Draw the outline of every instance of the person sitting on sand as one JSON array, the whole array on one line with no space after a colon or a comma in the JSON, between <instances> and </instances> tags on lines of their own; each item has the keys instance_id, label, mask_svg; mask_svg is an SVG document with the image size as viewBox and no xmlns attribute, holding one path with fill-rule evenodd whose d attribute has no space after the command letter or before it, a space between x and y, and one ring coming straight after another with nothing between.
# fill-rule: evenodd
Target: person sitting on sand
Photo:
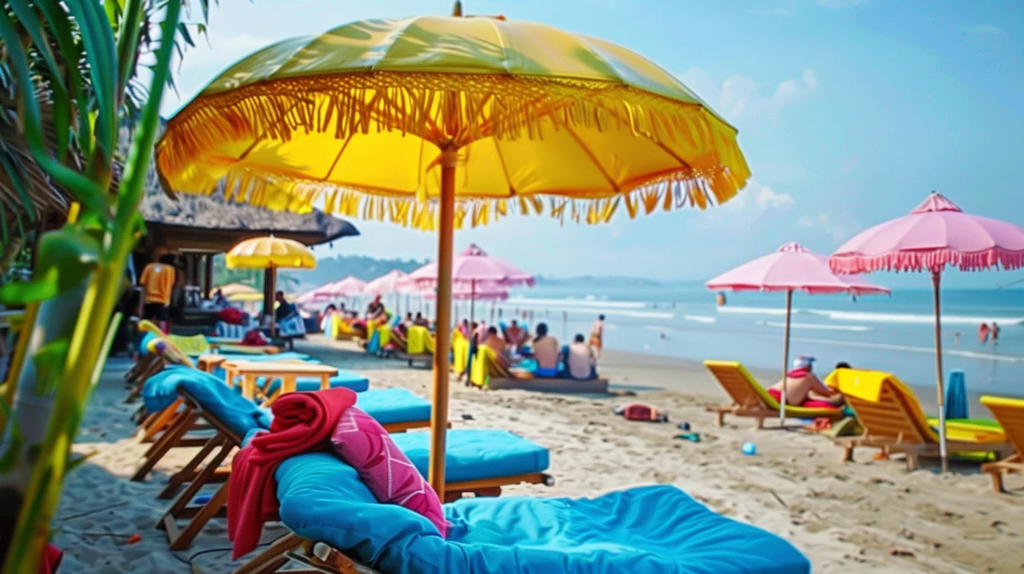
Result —
<instances>
[{"instance_id":1,"label":"person sitting on sand","mask_svg":"<svg viewBox=\"0 0 1024 574\"><path fill-rule=\"evenodd\" d=\"M517 347L523 346L528 341L528 335L524 329L520 327L516 319L512 319L509 327L506 328L505 333L508 344Z\"/></svg>"},{"instance_id":2,"label":"person sitting on sand","mask_svg":"<svg viewBox=\"0 0 1024 574\"><path fill-rule=\"evenodd\" d=\"M486 336L481 343L482 344L492 349L498 357L503 357L506 345L506 341L499 336L497 328L491 325L486 332Z\"/></svg>"},{"instance_id":3,"label":"person sitting on sand","mask_svg":"<svg viewBox=\"0 0 1024 574\"><path fill-rule=\"evenodd\" d=\"M382 302L382 297L378 295L367 305L366 316L367 321L380 319L385 316L386 312L385 306Z\"/></svg>"},{"instance_id":4,"label":"person sitting on sand","mask_svg":"<svg viewBox=\"0 0 1024 574\"><path fill-rule=\"evenodd\" d=\"M429 323L423 316L422 312L417 312L413 320L413 324L419 326L425 327L429 327Z\"/></svg>"},{"instance_id":5,"label":"person sitting on sand","mask_svg":"<svg viewBox=\"0 0 1024 574\"><path fill-rule=\"evenodd\" d=\"M568 349L568 355L566 359L567 367L567 371L570 378L580 380L588 380L596 378L596 357L594 351L585 341L585 337L581 334L577 334Z\"/></svg>"},{"instance_id":6,"label":"person sitting on sand","mask_svg":"<svg viewBox=\"0 0 1024 574\"><path fill-rule=\"evenodd\" d=\"M536 328L536 337L533 341L533 353L539 369L549 372L556 373L558 368L560 349L558 341L553 337L548 335L548 326L544 323L539 323Z\"/></svg>"},{"instance_id":7,"label":"person sitting on sand","mask_svg":"<svg viewBox=\"0 0 1024 574\"><path fill-rule=\"evenodd\" d=\"M836 407L845 405L845 398L838 390L827 387L813 372L814 357L803 355L793 360L793 369L787 373L785 382L786 388L786 405L800 406L809 401L821 402ZM781 401L783 380L766 390L777 401Z\"/></svg>"}]
</instances>

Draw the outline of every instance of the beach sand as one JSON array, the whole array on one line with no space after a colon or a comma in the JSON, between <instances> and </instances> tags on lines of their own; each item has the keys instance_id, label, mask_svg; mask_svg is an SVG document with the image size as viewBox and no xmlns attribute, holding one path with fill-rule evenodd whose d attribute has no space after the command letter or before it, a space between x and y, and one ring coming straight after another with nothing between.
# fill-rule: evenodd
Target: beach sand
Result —
<instances>
[{"instance_id":1,"label":"beach sand","mask_svg":"<svg viewBox=\"0 0 1024 574\"><path fill-rule=\"evenodd\" d=\"M749 419L726 418L726 426L718 429L702 406L727 399L701 365L692 362L606 351L600 370L612 380L613 396L587 397L508 391L486 392L452 383L451 420L454 428L504 428L549 447L555 486L516 486L506 489L506 495L587 497L626 487L658 483L675 485L722 514L764 528L789 540L812 560L816 572L860 571L927 572L1008 572L1024 570L1024 478L1012 475L1007 482L1012 494L994 494L988 475L978 475L977 465L954 464L955 472L940 476L930 461L923 469L908 474L902 460L873 461L870 448L859 451L856 463L840 463L840 451L826 439L795 429L779 430L777 421L766 421L767 429L755 431ZM146 446L138 444L129 415L138 405L124 405L122 376L129 364L112 361L90 403L74 452L93 455L68 477L63 499L54 523L55 543L68 553L62 572L229 572L240 563L231 562L223 520L214 520L185 552L170 553L163 533L153 528L169 502L155 499L167 474L182 466L195 450L183 448L164 459L148 482L132 483L128 479ZM366 372L373 388L401 386L429 398L430 370L367 356L352 345L313 337L295 347L340 368ZM628 422L612 414L613 407L638 400L669 411L670 424ZM677 422L688 421L703 440L699 443L675 439ZM757 456L743 456L740 446L748 440L757 444ZM269 542L286 532L278 525L266 530L263 541ZM130 546L125 543L133 533L141 533L143 541ZM770 373L754 372L764 382L777 378Z\"/></svg>"}]
</instances>

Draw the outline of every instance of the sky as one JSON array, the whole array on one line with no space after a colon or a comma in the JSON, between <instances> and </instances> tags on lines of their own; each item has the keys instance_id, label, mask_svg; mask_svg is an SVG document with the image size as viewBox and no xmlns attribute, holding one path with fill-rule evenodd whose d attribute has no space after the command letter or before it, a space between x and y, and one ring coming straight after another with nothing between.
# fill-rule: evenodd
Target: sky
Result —
<instances>
[{"instance_id":1,"label":"sky","mask_svg":"<svg viewBox=\"0 0 1024 574\"><path fill-rule=\"evenodd\" d=\"M708 211L682 210L630 220L623 212L604 226L560 225L550 218L513 216L487 228L459 231L456 248L475 242L493 254L544 276L621 275L666 280L703 281L792 240L827 255L860 230L909 212L934 189L946 195L970 213L1024 223L1024 2L989 0L984 2L853 0L642 1L622 0L464 0L464 12L540 22L618 43L646 56L681 79L739 130L739 141L754 176L736 199ZM223 0L211 11L208 39L187 53L177 73L178 94L166 93L163 112L169 117L232 62L272 42L292 36L314 34L358 19L451 13L451 0L251 0ZM319 248L315 252L426 259L435 257L436 237L386 224L355 221L363 235ZM946 273L946 286L988 288L1024 279L1024 272ZM876 274L871 280L892 287L929 287L923 275Z\"/></svg>"}]
</instances>

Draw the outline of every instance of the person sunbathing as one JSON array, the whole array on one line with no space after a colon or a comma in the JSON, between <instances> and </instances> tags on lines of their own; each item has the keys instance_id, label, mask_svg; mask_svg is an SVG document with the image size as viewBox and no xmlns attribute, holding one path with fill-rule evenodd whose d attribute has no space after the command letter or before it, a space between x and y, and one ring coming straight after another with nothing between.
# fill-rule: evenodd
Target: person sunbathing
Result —
<instances>
[{"instance_id":1,"label":"person sunbathing","mask_svg":"<svg viewBox=\"0 0 1024 574\"><path fill-rule=\"evenodd\" d=\"M505 330L506 337L509 344L518 347L523 346L528 341L528 335L524 329L520 327L517 320L512 319L509 327Z\"/></svg>"},{"instance_id":2,"label":"person sunbathing","mask_svg":"<svg viewBox=\"0 0 1024 574\"><path fill-rule=\"evenodd\" d=\"M801 356L793 360L793 369L787 373L785 382L786 390L786 404L796 406L842 407L845 403L845 399L840 392L823 384L813 371L814 357L806 356ZM781 380L766 391L776 400L782 402L783 381Z\"/></svg>"},{"instance_id":3,"label":"person sunbathing","mask_svg":"<svg viewBox=\"0 0 1024 574\"><path fill-rule=\"evenodd\" d=\"M548 336L548 328L545 322L537 325L536 331L537 335L533 342L533 354L538 366L538 371L548 372L557 374L559 359L560 349L558 341L554 337Z\"/></svg>"},{"instance_id":4,"label":"person sunbathing","mask_svg":"<svg viewBox=\"0 0 1024 574\"><path fill-rule=\"evenodd\" d=\"M505 352L506 344L505 340L499 336L497 328L491 325L486 332L486 336L482 342L482 344L492 349L498 357L503 357Z\"/></svg>"},{"instance_id":5,"label":"person sunbathing","mask_svg":"<svg viewBox=\"0 0 1024 574\"><path fill-rule=\"evenodd\" d=\"M587 344L582 334L577 334L574 339L573 343L569 345L568 354L566 361L567 370L570 378L580 380L588 380L596 378L596 355L594 349Z\"/></svg>"}]
</instances>

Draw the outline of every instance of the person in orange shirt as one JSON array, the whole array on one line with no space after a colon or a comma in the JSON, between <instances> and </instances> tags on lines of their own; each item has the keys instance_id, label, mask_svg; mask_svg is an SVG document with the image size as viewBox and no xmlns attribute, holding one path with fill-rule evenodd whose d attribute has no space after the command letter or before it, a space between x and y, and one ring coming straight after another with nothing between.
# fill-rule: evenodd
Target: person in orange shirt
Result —
<instances>
[{"instance_id":1,"label":"person in orange shirt","mask_svg":"<svg viewBox=\"0 0 1024 574\"><path fill-rule=\"evenodd\" d=\"M139 283L143 290L144 318L158 321L161 329L166 333L169 316L169 308L176 280L176 271L173 265L174 259L173 255L166 254L161 256L159 262L150 263L144 269L140 277Z\"/></svg>"}]
</instances>

